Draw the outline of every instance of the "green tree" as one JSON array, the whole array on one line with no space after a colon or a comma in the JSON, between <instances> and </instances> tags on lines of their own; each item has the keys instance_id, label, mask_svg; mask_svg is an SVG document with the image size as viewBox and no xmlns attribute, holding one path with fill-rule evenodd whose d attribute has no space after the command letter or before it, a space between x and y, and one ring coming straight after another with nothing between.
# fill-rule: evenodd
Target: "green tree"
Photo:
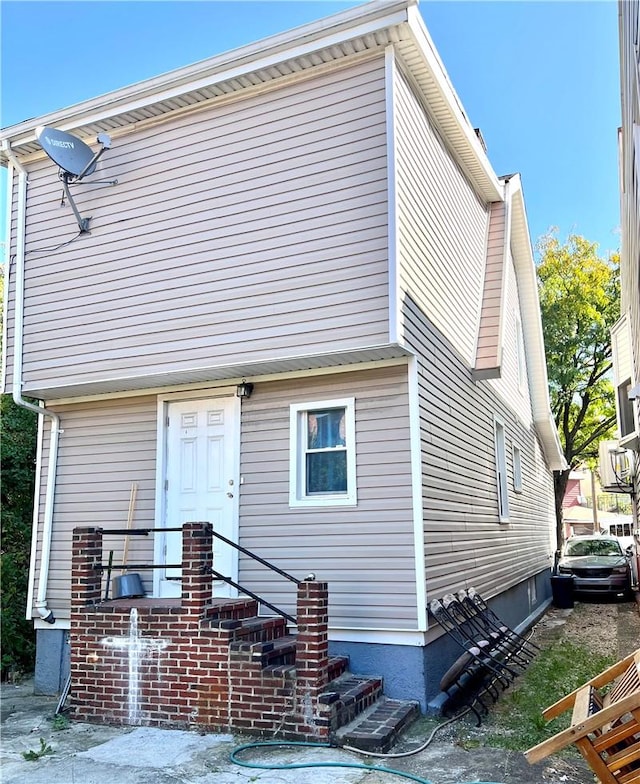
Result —
<instances>
[{"instance_id":1,"label":"green tree","mask_svg":"<svg viewBox=\"0 0 640 784\"><path fill-rule=\"evenodd\" d=\"M0 404L0 425L2 476L1 498L2 510L2 535L0 556L1 626L2 654L1 662L3 678L11 671L32 671L34 662L35 644L33 624L25 619L25 614L29 568L36 450L36 414L16 405L10 395L3 395Z\"/></svg>"},{"instance_id":2,"label":"green tree","mask_svg":"<svg viewBox=\"0 0 640 784\"><path fill-rule=\"evenodd\" d=\"M571 235L562 244L552 232L543 237L538 244L540 259L538 266L539 293L548 369L552 411L569 468L554 473L554 480L558 550L563 545L562 502L571 470L582 463L595 464L599 441L612 436L616 425L614 390L609 376L612 365L612 355L610 329L619 317L619 257L616 253L608 259L599 258L596 245L580 236Z\"/></svg>"},{"instance_id":3,"label":"green tree","mask_svg":"<svg viewBox=\"0 0 640 784\"><path fill-rule=\"evenodd\" d=\"M2 466L2 479L0 497L2 513L1 523L0 576L0 611L1 671L3 680L11 671L30 672L33 668L35 656L35 635L32 623L25 619L29 566L35 472L37 416L32 412L16 405L10 395L2 395L0 402L0 458ZM0 267L0 288L3 282L2 267Z\"/></svg>"}]
</instances>

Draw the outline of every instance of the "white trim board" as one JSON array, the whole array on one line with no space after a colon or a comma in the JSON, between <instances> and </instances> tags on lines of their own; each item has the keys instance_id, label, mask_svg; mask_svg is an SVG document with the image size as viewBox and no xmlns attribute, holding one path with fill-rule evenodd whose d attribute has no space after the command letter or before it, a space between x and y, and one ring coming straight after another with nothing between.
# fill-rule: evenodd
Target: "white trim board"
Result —
<instances>
[{"instance_id":1,"label":"white trim board","mask_svg":"<svg viewBox=\"0 0 640 784\"><path fill-rule=\"evenodd\" d=\"M124 391L110 392L47 399L47 405L64 405L87 402L93 402L138 396L170 394L181 392L189 393L194 392L227 388L236 386L244 380L249 380L254 384L275 381L312 377L380 368L406 365L413 354L410 350L403 347L405 355L401 357L366 361L342 365L328 366L297 371L278 372L254 375L241 375L224 379L161 385Z\"/></svg>"}]
</instances>

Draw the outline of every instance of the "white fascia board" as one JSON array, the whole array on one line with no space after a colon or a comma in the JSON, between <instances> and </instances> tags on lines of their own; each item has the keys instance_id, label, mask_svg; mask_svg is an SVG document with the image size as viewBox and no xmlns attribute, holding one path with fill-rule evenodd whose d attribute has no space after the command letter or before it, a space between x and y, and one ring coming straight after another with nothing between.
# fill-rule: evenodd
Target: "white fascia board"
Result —
<instances>
[{"instance_id":1,"label":"white fascia board","mask_svg":"<svg viewBox=\"0 0 640 784\"><path fill-rule=\"evenodd\" d=\"M120 114L179 96L187 92L198 89L254 71L266 69L283 61L310 54L317 50L337 45L348 39L372 34L383 29L405 23L407 19L407 9L418 0L400 0L396 2L382 2L374 1L264 39L179 69L151 78L72 106L7 128L0 132L0 139L10 139L15 143L35 141L35 127L53 124L66 131L102 120L114 113Z\"/></svg>"},{"instance_id":2,"label":"white fascia board","mask_svg":"<svg viewBox=\"0 0 640 784\"><path fill-rule=\"evenodd\" d=\"M568 467L564 455L557 430L551 413L547 369L537 284L536 270L531 246L521 181L517 174L510 177L509 186L511 194L511 247L517 278L531 400L533 418L542 442L549 467L554 470L563 470Z\"/></svg>"},{"instance_id":3,"label":"white fascia board","mask_svg":"<svg viewBox=\"0 0 640 784\"><path fill-rule=\"evenodd\" d=\"M410 30L425 65L434 81L440 97L446 106L447 119L454 123L459 140L454 141L450 134L446 134L459 155L464 147L474 164L481 172L483 181L483 193L487 201L501 201L503 197L503 188L464 110L461 102L451 83L445 68L425 25L416 7L414 6L407 9ZM478 177L469 172L471 178L477 181Z\"/></svg>"}]
</instances>

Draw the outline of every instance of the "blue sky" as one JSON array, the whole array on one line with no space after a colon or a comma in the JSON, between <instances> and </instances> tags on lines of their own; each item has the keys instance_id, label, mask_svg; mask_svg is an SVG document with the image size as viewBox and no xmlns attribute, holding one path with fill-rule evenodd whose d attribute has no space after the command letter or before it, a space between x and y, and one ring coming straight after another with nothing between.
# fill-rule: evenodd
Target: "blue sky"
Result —
<instances>
[{"instance_id":1,"label":"blue sky","mask_svg":"<svg viewBox=\"0 0 640 784\"><path fill-rule=\"evenodd\" d=\"M499 175L518 171L522 176L532 243L555 225L561 239L576 232L599 244L601 256L619 248L619 220L617 131L620 121L617 20L617 3L608 2L444 1L423 0L418 6L472 124L482 130L493 167ZM1 125L6 126L53 111L359 4L353 0L261 2L245 1L174 0L41 2L37 0L2 0L0 7L1 41ZM0 220L5 220L3 175Z\"/></svg>"}]
</instances>

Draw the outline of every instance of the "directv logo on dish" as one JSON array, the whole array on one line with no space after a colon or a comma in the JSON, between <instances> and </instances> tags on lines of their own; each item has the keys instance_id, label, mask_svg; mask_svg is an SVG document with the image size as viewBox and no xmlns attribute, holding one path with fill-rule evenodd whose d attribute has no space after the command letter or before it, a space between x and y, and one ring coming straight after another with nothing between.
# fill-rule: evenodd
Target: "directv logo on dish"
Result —
<instances>
[{"instance_id":1,"label":"directv logo on dish","mask_svg":"<svg viewBox=\"0 0 640 784\"><path fill-rule=\"evenodd\" d=\"M70 141L64 141L53 139L45 135L46 142L51 145L57 147L65 148L70 149L68 148L74 149L74 143Z\"/></svg>"}]
</instances>

